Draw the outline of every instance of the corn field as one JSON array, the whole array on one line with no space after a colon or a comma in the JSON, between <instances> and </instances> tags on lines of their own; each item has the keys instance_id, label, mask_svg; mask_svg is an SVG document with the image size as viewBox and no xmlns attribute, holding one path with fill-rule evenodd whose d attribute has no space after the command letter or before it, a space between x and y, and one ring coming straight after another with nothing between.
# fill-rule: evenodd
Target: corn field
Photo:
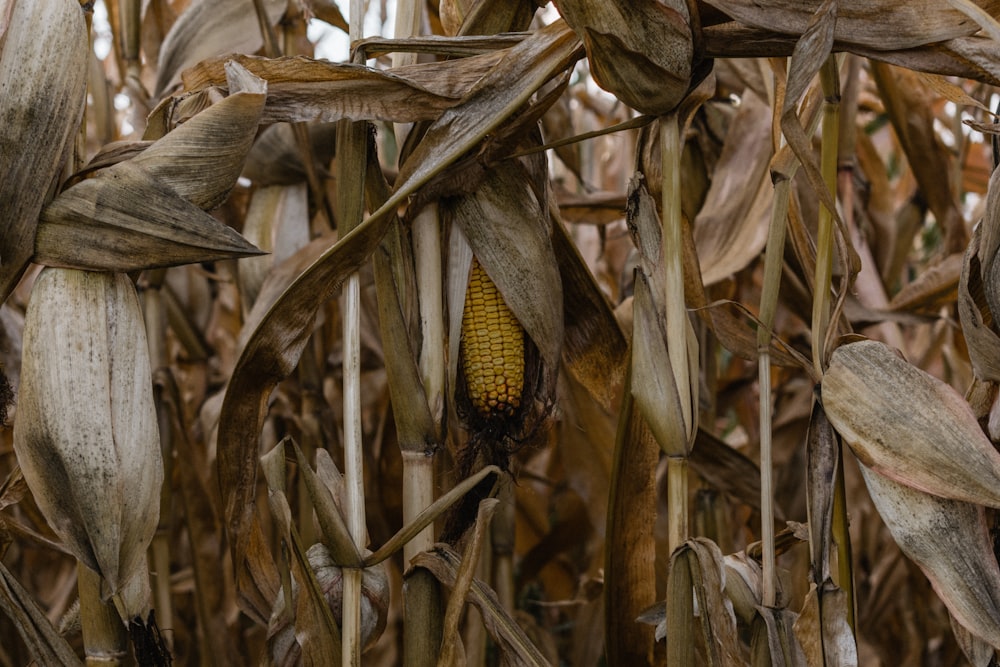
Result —
<instances>
[{"instance_id":1,"label":"corn field","mask_svg":"<svg viewBox=\"0 0 1000 667\"><path fill-rule=\"evenodd\" d=\"M722 666L998 666L1000 659L1000 95L1000 0L399 0L379 4L353 0L0 0L0 665ZM339 63L316 56L320 32L351 45Z\"/></svg>"}]
</instances>

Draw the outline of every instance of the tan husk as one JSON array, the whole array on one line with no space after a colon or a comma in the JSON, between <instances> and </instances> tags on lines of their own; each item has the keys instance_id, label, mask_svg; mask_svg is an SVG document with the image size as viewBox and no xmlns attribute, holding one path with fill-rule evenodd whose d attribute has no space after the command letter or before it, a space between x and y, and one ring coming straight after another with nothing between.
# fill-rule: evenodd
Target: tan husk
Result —
<instances>
[{"instance_id":1,"label":"tan husk","mask_svg":"<svg viewBox=\"0 0 1000 667\"><path fill-rule=\"evenodd\" d=\"M132 285L125 275L49 268L41 273L34 285L25 323L23 361L14 447L25 478L48 522L75 556L105 579L109 596L121 593L135 576L145 576L145 554L157 525L163 473L146 338L138 298ZM126 598L124 612L130 618L145 611L133 595Z\"/></svg>"},{"instance_id":2,"label":"tan husk","mask_svg":"<svg viewBox=\"0 0 1000 667\"><path fill-rule=\"evenodd\" d=\"M0 231L0 303L4 300L17 283L34 249L34 237L38 215L72 145L71 138L80 121L86 94L86 76L88 57L88 35L83 10L77 3L64 0L15 0L0 7L0 80L3 84L0 104L0 216L3 220ZM2 15L8 11L10 21L4 27Z\"/></svg>"},{"instance_id":3,"label":"tan husk","mask_svg":"<svg viewBox=\"0 0 1000 667\"><path fill-rule=\"evenodd\" d=\"M923 570L941 599L957 621L972 633L1000 650L1000 569L994 556L983 508L963 502L940 498L898 483L862 466L865 481L875 505L901 550Z\"/></svg>"},{"instance_id":4,"label":"tan husk","mask_svg":"<svg viewBox=\"0 0 1000 667\"><path fill-rule=\"evenodd\" d=\"M822 402L830 421L864 465L898 482L942 497L1000 508L1000 456L983 433L971 408L954 389L903 360L885 344L873 341L862 341L839 347L833 354L829 368L822 381Z\"/></svg>"}]
</instances>

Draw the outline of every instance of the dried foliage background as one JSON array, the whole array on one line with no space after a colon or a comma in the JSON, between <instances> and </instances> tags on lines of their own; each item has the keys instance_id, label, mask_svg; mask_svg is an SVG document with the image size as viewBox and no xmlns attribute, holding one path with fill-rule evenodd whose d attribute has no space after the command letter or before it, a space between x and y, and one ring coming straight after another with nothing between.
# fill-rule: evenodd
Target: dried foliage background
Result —
<instances>
[{"instance_id":1,"label":"dried foliage background","mask_svg":"<svg viewBox=\"0 0 1000 667\"><path fill-rule=\"evenodd\" d=\"M538 428L511 459L517 483L502 485L485 541L460 634L467 664L749 664L990 665L1000 649L1000 575L993 552L999 486L994 259L1000 210L995 144L1000 68L1000 4L991 1L759 2L716 0L668 4L688 17L679 24L660 2L619 3L435 0L417 6L424 33L464 39L366 43L369 68L311 60L308 21L347 31L347 23L333 2L150 0L107 0L111 50L103 60L86 50L87 97L73 161L53 154L55 184L8 172L46 208L1 234L0 360L17 396L25 313L39 264L131 272L143 300L151 345L166 477L151 555L155 606L176 664L339 663L339 637L314 599L289 612L279 586L303 575L299 556L343 526L346 509L317 508L316 475L334 489L345 466L343 281L359 275L361 432L367 551L378 553L405 524L404 459L432 462L437 497L454 487L469 430L455 406L458 323L470 247L486 266L538 347ZM42 515L19 471L10 426L20 418L16 400L0 436L1 666L44 662L34 641L52 642L51 623L82 657L76 564ZM417 366L422 339L413 228L428 204L439 209L445 235L438 276L450 318L440 336L449 379L438 397L421 385ZM410 617L404 617L404 555L396 550L386 561L385 630L361 660L366 665L402 665ZM834 247L822 239L822 155L832 151L837 214L831 290L815 288L816 257ZM679 206L676 299L664 305L660 226L671 195ZM442 586L436 613L443 619L459 556L440 547L417 558ZM46 58L7 28L16 0L0 1L3 57ZM774 516L777 592L769 598L761 517ZM823 121L823 66L839 81L839 116ZM787 237L777 246L771 221L781 181L787 189ZM681 152L667 156L664 119L678 106ZM24 136L0 145L9 164L40 149ZM693 348L691 390L673 385L678 359ZM812 309L825 303L832 333L820 344ZM359 565L367 554L332 550L334 563ZM10 81L43 75L24 66L0 71ZM762 437L774 472L762 495ZM771 297L771 343L757 330ZM0 211L15 220L13 190L3 190ZM758 358L766 348L771 370L762 392ZM680 341L667 310L683 306ZM409 49L420 56L402 65L388 54ZM441 660L458 665L453 636ZM94 192L65 197L80 182ZM815 404L822 394L833 427ZM768 256L781 283L768 282ZM761 394L773 418L761 422Z\"/></svg>"}]
</instances>

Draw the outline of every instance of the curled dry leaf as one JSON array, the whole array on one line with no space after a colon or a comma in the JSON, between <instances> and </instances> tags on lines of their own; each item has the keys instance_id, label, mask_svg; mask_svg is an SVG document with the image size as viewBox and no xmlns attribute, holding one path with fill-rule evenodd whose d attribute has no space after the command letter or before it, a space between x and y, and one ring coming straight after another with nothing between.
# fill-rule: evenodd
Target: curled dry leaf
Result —
<instances>
[{"instance_id":1,"label":"curled dry leaf","mask_svg":"<svg viewBox=\"0 0 1000 667\"><path fill-rule=\"evenodd\" d=\"M611 2L600 0L560 0L556 3L561 14L584 42L592 75L601 87L611 92L628 105L644 113L659 115L673 110L693 86L692 79L694 48L688 4L683 0L634 0Z\"/></svg>"},{"instance_id":2,"label":"curled dry leaf","mask_svg":"<svg viewBox=\"0 0 1000 667\"><path fill-rule=\"evenodd\" d=\"M25 478L47 520L75 556L105 579L111 596L123 592L134 577L145 576L145 553L157 526L163 471L147 344L138 297L126 275L48 268L35 281L25 323L23 366L14 447ZM127 620L146 611L130 596Z\"/></svg>"},{"instance_id":3,"label":"curled dry leaf","mask_svg":"<svg viewBox=\"0 0 1000 667\"><path fill-rule=\"evenodd\" d=\"M981 260L982 255L981 250L983 226L978 226L974 233L964 257L958 289L957 305L963 334L965 338L970 358L976 377L987 382L1000 382L1000 338L994 326L994 319L991 307L987 302Z\"/></svg>"},{"instance_id":4,"label":"curled dry leaf","mask_svg":"<svg viewBox=\"0 0 1000 667\"><path fill-rule=\"evenodd\" d=\"M0 5L0 80L3 84L0 100L0 197L0 257L0 302L4 301L19 280L34 250L34 238L39 213L72 145L71 139L79 123L86 95L86 78L89 42L83 8L77 3L64 0L8 0Z\"/></svg>"},{"instance_id":5,"label":"curled dry leaf","mask_svg":"<svg viewBox=\"0 0 1000 667\"><path fill-rule=\"evenodd\" d=\"M841 346L833 353L830 365L822 381L822 402L830 422L865 465L897 482L938 496L1000 508L1000 456L983 433L970 406L954 389L905 361L886 345L875 341L862 341Z\"/></svg>"},{"instance_id":6,"label":"curled dry leaf","mask_svg":"<svg viewBox=\"0 0 1000 667\"><path fill-rule=\"evenodd\" d=\"M192 3L171 27L160 48L160 56L154 93L155 97L160 97L178 82L182 70L213 56L230 53L254 53L263 46L260 26L252 5L241 0L200 0ZM284 15L288 0L262 0L269 22L273 25Z\"/></svg>"},{"instance_id":7,"label":"curled dry leaf","mask_svg":"<svg viewBox=\"0 0 1000 667\"><path fill-rule=\"evenodd\" d=\"M835 38L840 41L886 51L902 50L973 34L979 30L979 25L961 11L944 6L936 0L910 0L906 2L870 2L866 0L839 0L838 5ZM821 0L767 0L705 0L711 5L746 25L793 35L802 35L820 4ZM995 0L978 0L977 4L995 16L1000 10L1000 3Z\"/></svg>"},{"instance_id":8,"label":"curled dry leaf","mask_svg":"<svg viewBox=\"0 0 1000 667\"><path fill-rule=\"evenodd\" d=\"M972 633L1000 650L1000 568L994 555L983 508L964 502L942 498L899 483L862 465L862 472L872 500L901 550L924 571L938 595L958 622Z\"/></svg>"},{"instance_id":9,"label":"curled dry leaf","mask_svg":"<svg viewBox=\"0 0 1000 667\"><path fill-rule=\"evenodd\" d=\"M35 243L36 262L50 265L85 269L124 271L260 254L259 250L233 230L202 211L222 204L235 184L253 140L264 103L267 84L231 61L226 68L233 94L178 127L129 160L118 163L65 191L43 211Z\"/></svg>"}]
</instances>

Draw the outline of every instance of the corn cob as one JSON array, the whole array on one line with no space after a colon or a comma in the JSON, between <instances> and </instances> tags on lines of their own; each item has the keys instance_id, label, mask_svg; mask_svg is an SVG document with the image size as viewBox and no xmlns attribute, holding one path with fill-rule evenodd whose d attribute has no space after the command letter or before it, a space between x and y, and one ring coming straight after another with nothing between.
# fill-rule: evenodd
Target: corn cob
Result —
<instances>
[{"instance_id":1,"label":"corn cob","mask_svg":"<svg viewBox=\"0 0 1000 667\"><path fill-rule=\"evenodd\" d=\"M469 399L481 418L490 421L512 416L520 405L524 380L525 354L523 328L505 302L497 287L489 277L477 259L473 258L464 305L460 349L463 372Z\"/></svg>"}]
</instances>

